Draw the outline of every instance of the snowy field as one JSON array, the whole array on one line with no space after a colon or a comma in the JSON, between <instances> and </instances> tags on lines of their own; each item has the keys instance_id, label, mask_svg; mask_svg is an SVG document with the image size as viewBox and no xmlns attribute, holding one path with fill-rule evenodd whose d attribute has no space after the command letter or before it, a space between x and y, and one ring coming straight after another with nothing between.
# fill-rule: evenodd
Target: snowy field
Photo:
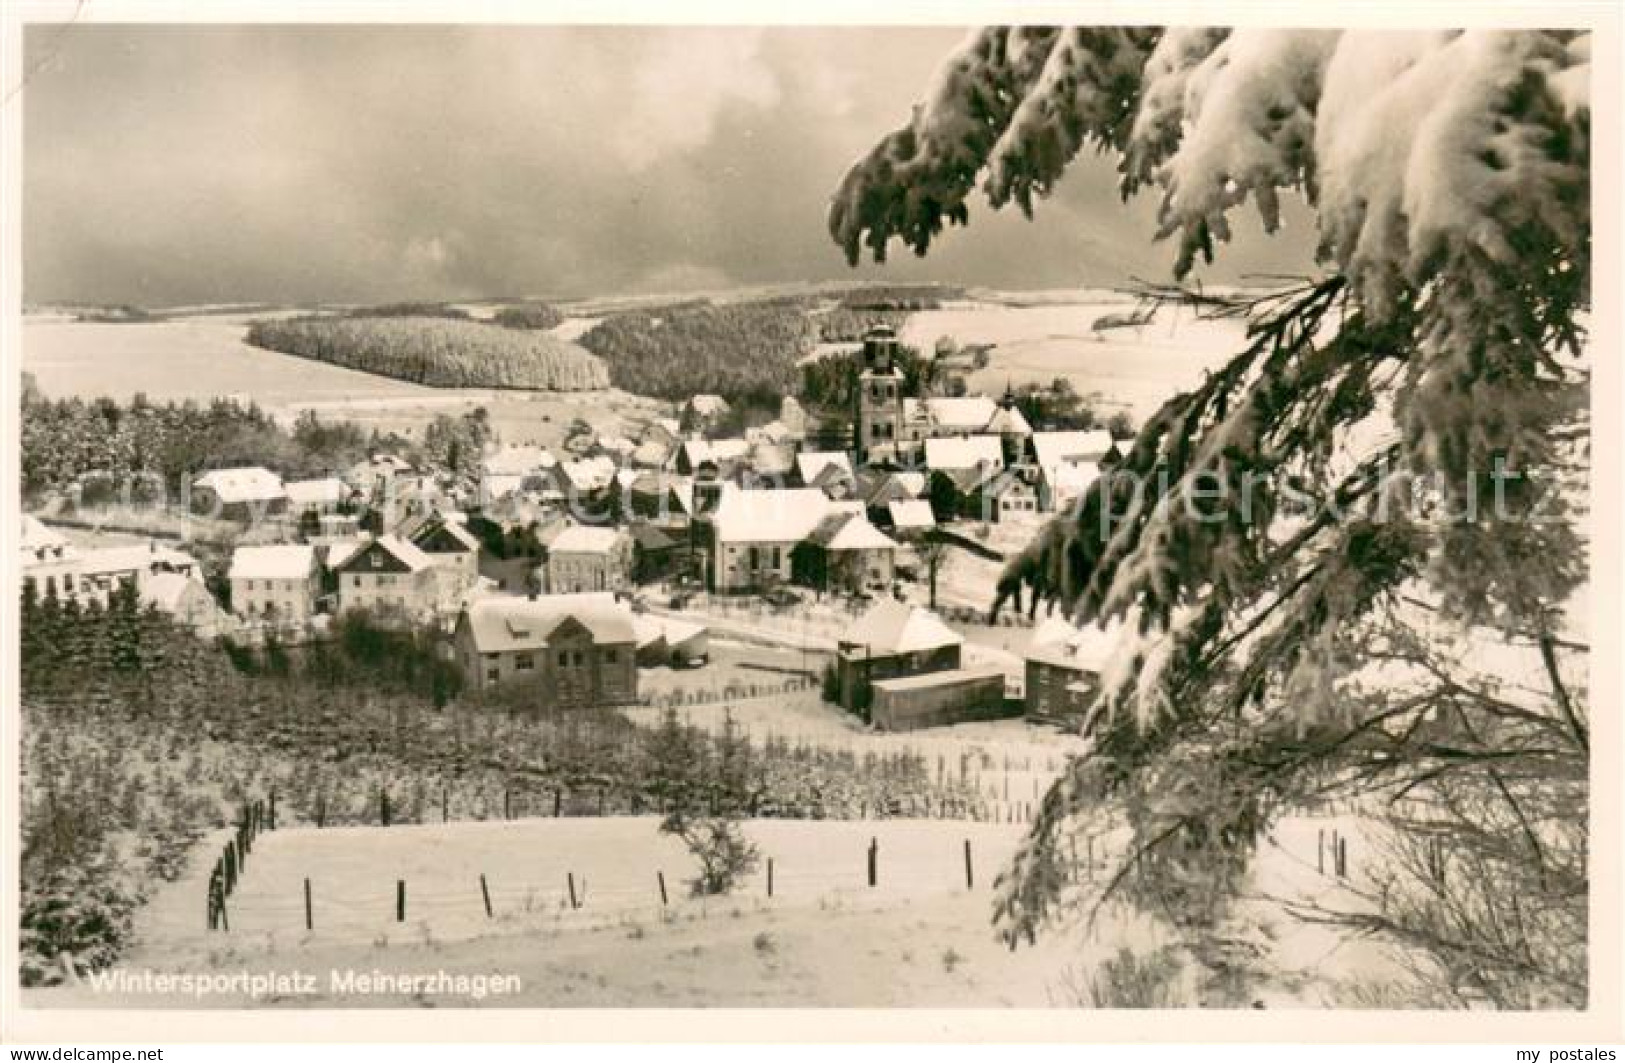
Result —
<instances>
[{"instance_id":1,"label":"snowy field","mask_svg":"<svg viewBox=\"0 0 1625 1063\"><path fill-rule=\"evenodd\" d=\"M261 836L230 904L231 931L203 930L204 858L139 913L137 945L119 966L132 972L316 972L321 992L257 1000L285 1006L899 1006L1090 1007L1088 973L1125 945L1146 954L1168 939L1142 917L1115 911L1091 928L1072 922L1013 952L996 937L991 922L994 876L1021 838L1017 827L919 821L849 822L752 821L746 830L774 862L774 895L767 897L765 866L731 896L699 900L682 894L691 859L647 817L272 832ZM1325 1005L1343 985L1382 976L1390 961L1383 949L1291 922L1261 901L1252 902L1248 941L1279 968L1279 979L1258 989L1257 1002L1272 1007ZM1315 866L1316 837L1342 820L1288 820L1259 851L1258 892L1340 901L1342 886ZM518 994L481 1000L406 994L340 998L327 991L327 973L348 970L518 975ZM30 1006L229 1007L252 1002L239 993L205 997L117 992L82 984L27 992ZM872 838L879 843L878 886L866 884L865 853ZM395 920L396 880L407 881L405 921ZM313 930L304 928L303 886L311 879ZM962 846L972 841L974 884L966 888ZM493 912L487 918L478 881L486 874ZM656 875L665 872L670 903L662 905ZM575 876L578 907L569 905L569 875ZM1349 863L1359 866L1357 839Z\"/></svg>"},{"instance_id":2,"label":"snowy field","mask_svg":"<svg viewBox=\"0 0 1625 1063\"><path fill-rule=\"evenodd\" d=\"M326 419L347 419L367 427L414 436L438 414L458 415L485 406L500 437L510 443L551 445L560 441L571 421L579 416L603 431L623 432L631 421L651 416L665 404L619 392L554 393L432 388L261 349L242 341L249 321L257 315L213 314L204 316L139 324L80 323L57 315L28 315L23 318L23 370L32 373L47 398L108 397L123 402L142 392L154 402L233 398L255 402L288 422L307 409Z\"/></svg>"},{"instance_id":3,"label":"snowy field","mask_svg":"<svg viewBox=\"0 0 1625 1063\"><path fill-rule=\"evenodd\" d=\"M1243 327L1235 321L1203 320L1187 309L1164 308L1148 325L1095 332L1091 326L1101 315L1122 313L1134 304L1122 300L1029 306L972 304L915 313L909 317L899 336L903 343L930 351L940 336L951 336L961 344L994 344L989 365L967 378L971 393L1001 394L1007 384L1048 383L1060 376L1070 380L1081 395L1098 395L1103 414L1126 408L1139 424L1175 392L1199 384L1203 372L1221 364L1244 346Z\"/></svg>"}]
</instances>

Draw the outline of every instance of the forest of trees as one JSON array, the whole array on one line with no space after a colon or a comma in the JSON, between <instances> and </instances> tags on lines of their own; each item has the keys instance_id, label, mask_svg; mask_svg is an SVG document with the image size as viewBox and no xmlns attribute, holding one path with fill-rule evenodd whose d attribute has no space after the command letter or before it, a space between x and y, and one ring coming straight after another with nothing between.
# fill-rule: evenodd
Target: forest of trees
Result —
<instances>
[{"instance_id":1,"label":"forest of trees","mask_svg":"<svg viewBox=\"0 0 1625 1063\"><path fill-rule=\"evenodd\" d=\"M398 439L365 432L351 422L322 420L310 411L300 417L288 432L257 406L228 400L155 404L138 395L127 405L108 399L49 400L35 391L25 395L21 411L21 475L24 500L80 482L86 487L86 503L94 503L97 490L114 497L128 491L134 501L178 500L188 479L210 468L263 464L290 479L327 476L367 456L370 450L401 445Z\"/></svg>"},{"instance_id":2,"label":"forest of trees","mask_svg":"<svg viewBox=\"0 0 1625 1063\"><path fill-rule=\"evenodd\" d=\"M792 302L761 302L724 305L696 304L621 312L603 319L579 339L582 346L604 359L613 385L629 391L679 401L699 393L716 393L733 402L773 402L796 389L796 361L810 351L819 334L804 310Z\"/></svg>"},{"instance_id":3,"label":"forest of trees","mask_svg":"<svg viewBox=\"0 0 1625 1063\"><path fill-rule=\"evenodd\" d=\"M63 981L65 963L81 972L110 964L129 943L133 911L154 888L179 876L191 848L204 833L227 823L237 801L278 793L281 824L326 826L380 822L380 793L390 794L392 822L437 822L444 806L458 819L500 818L509 795L523 814L550 814L557 800L564 814L744 810L760 815L849 818L948 805L968 810L978 798L961 778L935 776L921 756L907 753L864 756L776 739L754 744L732 729L716 734L668 718L657 728L640 728L616 711L540 713L524 686L468 695L427 634L384 629L357 615L339 622L332 639L306 646L240 646L199 640L154 609L141 607L133 587L118 592L106 609L24 593L20 617L23 748L21 906L23 984Z\"/></svg>"},{"instance_id":4,"label":"forest of trees","mask_svg":"<svg viewBox=\"0 0 1625 1063\"><path fill-rule=\"evenodd\" d=\"M537 331L440 316L380 316L372 312L365 316L312 316L254 321L245 338L250 345L429 386L482 388L521 388L545 390L592 390L609 386L609 374L603 362L581 347Z\"/></svg>"},{"instance_id":5,"label":"forest of trees","mask_svg":"<svg viewBox=\"0 0 1625 1063\"><path fill-rule=\"evenodd\" d=\"M1115 475L1095 481L1076 511L1056 518L1006 569L997 601L1060 608L1082 623L1122 624L1121 644L1090 723L1097 743L1053 788L1000 892L997 920L1011 943L1031 938L1057 918L1126 903L1196 942L1233 924L1259 842L1280 816L1337 803L1354 809L1374 851L1352 899L1286 904L1296 916L1393 945L1408 967L1391 996L1415 1006L1586 1007L1590 732L1583 616L1576 615L1589 575L1582 525L1589 450L1587 332L1590 292L1590 33L1571 31L1484 31L1382 36L1347 31L1029 26L982 29L947 59L925 102L851 168L834 196L829 232L853 262L898 240L923 255L947 224L966 224L973 193L1031 214L1085 147L1116 158L1124 196L1151 189L1158 201L1158 235L1173 237L1176 281L1230 237L1230 212L1251 199L1269 232L1279 227L1283 194L1301 195L1315 211L1323 275L1263 296L1229 302L1178 290L1160 293L1248 320L1246 348L1148 420ZM1068 846L1106 831L1128 835L1111 872L1080 883Z\"/></svg>"}]
</instances>

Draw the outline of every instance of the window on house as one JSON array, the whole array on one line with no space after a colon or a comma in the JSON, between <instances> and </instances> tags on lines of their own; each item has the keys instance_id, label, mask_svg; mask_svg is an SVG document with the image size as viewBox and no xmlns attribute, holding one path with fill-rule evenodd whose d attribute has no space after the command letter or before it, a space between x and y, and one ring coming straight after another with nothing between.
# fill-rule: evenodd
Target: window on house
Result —
<instances>
[{"instance_id":1,"label":"window on house","mask_svg":"<svg viewBox=\"0 0 1625 1063\"><path fill-rule=\"evenodd\" d=\"M618 659L618 651L612 648L605 650L604 658L607 663L616 663Z\"/></svg>"},{"instance_id":2,"label":"window on house","mask_svg":"<svg viewBox=\"0 0 1625 1063\"><path fill-rule=\"evenodd\" d=\"M66 572L63 576L63 582L64 590L69 594L73 593L75 587L73 574Z\"/></svg>"},{"instance_id":3,"label":"window on house","mask_svg":"<svg viewBox=\"0 0 1625 1063\"><path fill-rule=\"evenodd\" d=\"M519 671L528 671L533 669L534 665L534 660L532 654L528 653L516 654L515 661L515 668Z\"/></svg>"},{"instance_id":4,"label":"window on house","mask_svg":"<svg viewBox=\"0 0 1625 1063\"><path fill-rule=\"evenodd\" d=\"M573 655L574 659L574 665L577 667L581 667L584 663L584 654L580 651L575 651Z\"/></svg>"},{"instance_id":5,"label":"window on house","mask_svg":"<svg viewBox=\"0 0 1625 1063\"><path fill-rule=\"evenodd\" d=\"M558 665L561 667L567 667L569 662L569 655L567 652L561 651L558 656Z\"/></svg>"},{"instance_id":6,"label":"window on house","mask_svg":"<svg viewBox=\"0 0 1625 1063\"><path fill-rule=\"evenodd\" d=\"M487 670L487 680L494 682L500 680L500 669L494 667Z\"/></svg>"}]
</instances>

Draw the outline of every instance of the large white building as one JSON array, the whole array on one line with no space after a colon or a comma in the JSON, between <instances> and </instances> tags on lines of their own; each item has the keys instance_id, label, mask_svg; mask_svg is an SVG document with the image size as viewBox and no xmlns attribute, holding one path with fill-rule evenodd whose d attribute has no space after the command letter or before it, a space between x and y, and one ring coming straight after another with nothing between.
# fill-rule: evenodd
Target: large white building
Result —
<instances>
[{"instance_id":1,"label":"large white building","mask_svg":"<svg viewBox=\"0 0 1625 1063\"><path fill-rule=\"evenodd\" d=\"M308 544L277 544L261 546L240 546L234 551L228 575L232 611L240 616L284 624L304 623L316 613L321 588L319 567L314 547Z\"/></svg>"}]
</instances>

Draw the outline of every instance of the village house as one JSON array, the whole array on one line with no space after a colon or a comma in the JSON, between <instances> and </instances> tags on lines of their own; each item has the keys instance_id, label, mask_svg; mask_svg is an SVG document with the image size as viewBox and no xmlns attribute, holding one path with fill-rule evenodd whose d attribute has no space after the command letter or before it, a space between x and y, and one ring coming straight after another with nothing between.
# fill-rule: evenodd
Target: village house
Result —
<instances>
[{"instance_id":1,"label":"village house","mask_svg":"<svg viewBox=\"0 0 1625 1063\"><path fill-rule=\"evenodd\" d=\"M682 543L662 528L648 521L640 520L633 523L628 527L633 540L633 556L632 577L633 583L644 584L669 578L676 570L681 554Z\"/></svg>"},{"instance_id":2,"label":"village house","mask_svg":"<svg viewBox=\"0 0 1625 1063\"><path fill-rule=\"evenodd\" d=\"M32 516L24 514L22 518L20 545L22 585L41 598L54 596L61 600L76 596L79 552L63 535Z\"/></svg>"},{"instance_id":3,"label":"village house","mask_svg":"<svg viewBox=\"0 0 1625 1063\"><path fill-rule=\"evenodd\" d=\"M632 617L637 647L637 659L640 666L691 668L708 662L708 630L703 625L675 618L646 613L634 613Z\"/></svg>"},{"instance_id":4,"label":"village house","mask_svg":"<svg viewBox=\"0 0 1625 1063\"><path fill-rule=\"evenodd\" d=\"M929 500L916 498L887 503L884 526L890 528L893 534L902 537L917 537L935 528L937 524Z\"/></svg>"},{"instance_id":5,"label":"village house","mask_svg":"<svg viewBox=\"0 0 1625 1063\"><path fill-rule=\"evenodd\" d=\"M1100 678L1116 648L1118 633L1092 625L1078 627L1055 615L1035 629L1025 657L1025 713L1029 719L1047 722L1080 722L1092 708L1098 695Z\"/></svg>"},{"instance_id":6,"label":"village house","mask_svg":"<svg viewBox=\"0 0 1625 1063\"><path fill-rule=\"evenodd\" d=\"M1093 462L1068 462L1041 468L1038 482L1040 507L1044 512L1056 512L1066 509L1078 500L1094 483L1101 476L1101 467Z\"/></svg>"},{"instance_id":7,"label":"village house","mask_svg":"<svg viewBox=\"0 0 1625 1063\"><path fill-rule=\"evenodd\" d=\"M714 394L698 394L690 397L680 410L679 423L684 431L702 431L715 425L730 412L730 404L721 396Z\"/></svg>"},{"instance_id":8,"label":"village house","mask_svg":"<svg viewBox=\"0 0 1625 1063\"><path fill-rule=\"evenodd\" d=\"M201 638L212 638L227 630L227 617L201 579L171 571L154 573L141 584L139 595L142 606L155 608Z\"/></svg>"},{"instance_id":9,"label":"village house","mask_svg":"<svg viewBox=\"0 0 1625 1063\"><path fill-rule=\"evenodd\" d=\"M852 497L856 494L857 482L849 457L845 452L804 452L796 455L796 470L802 486L819 488L832 498L838 499Z\"/></svg>"},{"instance_id":10,"label":"village house","mask_svg":"<svg viewBox=\"0 0 1625 1063\"><path fill-rule=\"evenodd\" d=\"M201 566L197 559L181 551L162 545L154 539L145 544L80 550L76 567L78 577L73 596L82 604L97 603L105 607L116 589L125 585L133 585L140 591L151 577L166 573L179 574L189 579L201 581L203 577Z\"/></svg>"},{"instance_id":11,"label":"village house","mask_svg":"<svg viewBox=\"0 0 1625 1063\"><path fill-rule=\"evenodd\" d=\"M400 620L416 620L432 614L437 606L437 583L434 560L414 544L395 535L386 535L371 540L335 545L328 555L327 564L336 596L336 613L365 609L379 616L391 616Z\"/></svg>"},{"instance_id":12,"label":"village house","mask_svg":"<svg viewBox=\"0 0 1625 1063\"><path fill-rule=\"evenodd\" d=\"M582 525L575 525L564 529L547 545L546 588L551 594L622 590L630 583L633 558L633 538L625 528Z\"/></svg>"},{"instance_id":13,"label":"village house","mask_svg":"<svg viewBox=\"0 0 1625 1063\"><path fill-rule=\"evenodd\" d=\"M792 548L792 578L796 583L825 592L858 593L871 590L887 590L894 579L898 544L874 526L862 512L833 512L814 527L805 540Z\"/></svg>"},{"instance_id":14,"label":"village house","mask_svg":"<svg viewBox=\"0 0 1625 1063\"><path fill-rule=\"evenodd\" d=\"M410 536L409 541L432 560L436 585L435 598L438 608L443 610L460 599L480 581L480 540L469 529L464 521L445 517L434 517L423 522Z\"/></svg>"},{"instance_id":15,"label":"village house","mask_svg":"<svg viewBox=\"0 0 1625 1063\"><path fill-rule=\"evenodd\" d=\"M195 479L190 486L189 506L190 512L218 519L243 523L249 523L287 513L289 501L283 482L275 473L261 467L241 467L211 471Z\"/></svg>"},{"instance_id":16,"label":"village house","mask_svg":"<svg viewBox=\"0 0 1625 1063\"><path fill-rule=\"evenodd\" d=\"M645 518L666 527L685 526L691 516L693 507L693 478L663 471L644 471L637 474L626 489L627 508L632 515Z\"/></svg>"},{"instance_id":17,"label":"village house","mask_svg":"<svg viewBox=\"0 0 1625 1063\"><path fill-rule=\"evenodd\" d=\"M411 463L395 454L379 453L358 462L345 471L342 478L348 487L365 499L370 500L381 493L394 478L412 472Z\"/></svg>"},{"instance_id":18,"label":"village house","mask_svg":"<svg viewBox=\"0 0 1625 1063\"><path fill-rule=\"evenodd\" d=\"M352 491L345 482L336 478L325 478L316 480L290 481L283 485L287 498L287 513L294 519L319 518L325 515L337 514L350 497Z\"/></svg>"},{"instance_id":19,"label":"village house","mask_svg":"<svg viewBox=\"0 0 1625 1063\"><path fill-rule=\"evenodd\" d=\"M957 472L972 470L985 474L1003 469L1006 465L1001 440L995 435L974 435L970 436L931 438L924 441L926 468L933 472Z\"/></svg>"},{"instance_id":20,"label":"village house","mask_svg":"<svg viewBox=\"0 0 1625 1063\"><path fill-rule=\"evenodd\" d=\"M279 544L259 546L240 546L234 551L228 573L232 611L239 616L265 620L282 624L302 624L315 615L321 590L321 577L315 549L310 544Z\"/></svg>"},{"instance_id":21,"label":"village house","mask_svg":"<svg viewBox=\"0 0 1625 1063\"><path fill-rule=\"evenodd\" d=\"M963 497L961 515L969 519L998 523L1017 517L1036 515L1041 511L1037 470L1028 466L993 471L984 476Z\"/></svg>"},{"instance_id":22,"label":"village house","mask_svg":"<svg viewBox=\"0 0 1625 1063\"><path fill-rule=\"evenodd\" d=\"M31 516L23 515L20 546L21 577L23 586L40 598L54 596L61 602L72 600L84 607L93 603L105 608L116 590L127 585L143 592L152 579L169 573L202 583L202 570L197 558L153 540L127 546L81 549L70 543L63 535Z\"/></svg>"},{"instance_id":23,"label":"village house","mask_svg":"<svg viewBox=\"0 0 1625 1063\"><path fill-rule=\"evenodd\" d=\"M959 670L964 639L930 610L885 598L867 611L839 641L836 665L839 703L850 712L866 713L871 700L871 685L878 680Z\"/></svg>"},{"instance_id":24,"label":"village house","mask_svg":"<svg viewBox=\"0 0 1625 1063\"><path fill-rule=\"evenodd\" d=\"M760 590L788 582L792 577L792 552L839 503L834 503L818 488L799 488L780 490L748 490L726 483L722 488L716 510L707 517L711 553L707 583L719 594ZM844 504L849 512L861 507L856 503Z\"/></svg>"},{"instance_id":25,"label":"village house","mask_svg":"<svg viewBox=\"0 0 1625 1063\"><path fill-rule=\"evenodd\" d=\"M605 503L615 488L618 466L615 460L606 455L560 462L551 472L554 489L558 491L569 508L583 506L595 508Z\"/></svg>"},{"instance_id":26,"label":"village house","mask_svg":"<svg viewBox=\"0 0 1625 1063\"><path fill-rule=\"evenodd\" d=\"M535 692L538 709L633 703L637 699L637 640L632 613L607 593L521 597L497 595L475 599L460 613L453 638L454 652L469 688L477 690L521 682Z\"/></svg>"},{"instance_id":27,"label":"village house","mask_svg":"<svg viewBox=\"0 0 1625 1063\"><path fill-rule=\"evenodd\" d=\"M493 501L531 487L539 487L549 471L557 465L557 458L546 448L530 445L510 445L495 449L482 459L480 467L480 496L487 501Z\"/></svg>"},{"instance_id":28,"label":"village house","mask_svg":"<svg viewBox=\"0 0 1625 1063\"><path fill-rule=\"evenodd\" d=\"M715 466L720 477L730 478L749 463L751 443L742 438L711 440L691 438L682 442L674 460L674 467L680 475L694 475L703 465L710 464Z\"/></svg>"}]
</instances>

